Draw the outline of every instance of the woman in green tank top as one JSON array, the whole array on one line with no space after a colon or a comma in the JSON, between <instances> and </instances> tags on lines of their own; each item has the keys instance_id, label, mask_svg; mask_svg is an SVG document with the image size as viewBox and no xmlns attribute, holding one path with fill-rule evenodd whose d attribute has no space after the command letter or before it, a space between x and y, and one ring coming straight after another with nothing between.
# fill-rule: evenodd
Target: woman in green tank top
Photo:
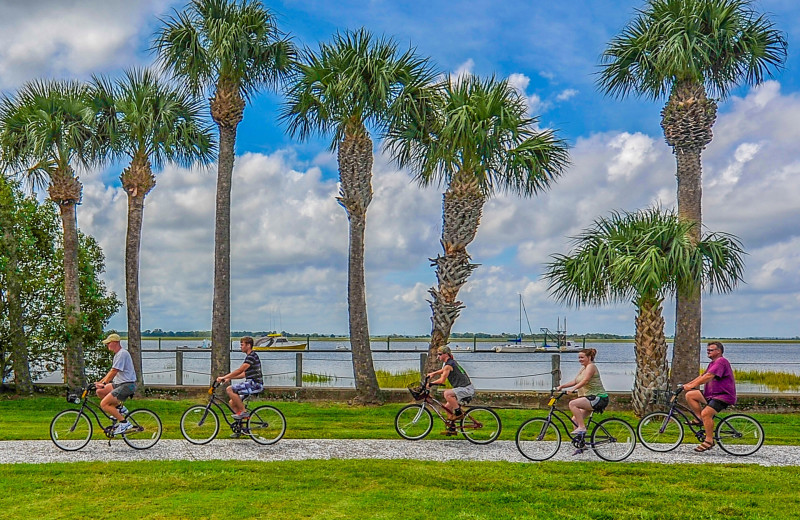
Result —
<instances>
[{"instance_id":1,"label":"woman in green tank top","mask_svg":"<svg viewBox=\"0 0 800 520\"><path fill-rule=\"evenodd\" d=\"M603 386L598 369L594 363L597 349L585 348L578 353L578 360L582 367L576 376L574 380L558 386L556 390L571 388L578 393L579 397L569 402L569 408L573 414L572 418L576 425L576 429L572 433L577 434L586 433L585 419L593 411L601 411L608 405L608 396Z\"/></svg>"}]
</instances>

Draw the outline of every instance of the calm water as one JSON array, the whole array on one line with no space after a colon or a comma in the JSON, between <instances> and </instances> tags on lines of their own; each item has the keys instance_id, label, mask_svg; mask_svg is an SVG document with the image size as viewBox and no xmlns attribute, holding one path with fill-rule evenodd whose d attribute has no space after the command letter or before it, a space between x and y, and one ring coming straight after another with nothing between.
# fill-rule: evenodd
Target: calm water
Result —
<instances>
[{"instance_id":1,"label":"calm water","mask_svg":"<svg viewBox=\"0 0 800 520\"><path fill-rule=\"evenodd\" d=\"M496 353L490 350L494 343L477 343L477 351L455 351L454 356L469 374L476 388L487 390L543 390L551 388L551 355L546 353ZM726 343L725 355L736 369L767 370L800 374L800 345L780 343ZM302 352L303 372L329 376L333 380L325 383L304 383L305 386L354 387L350 351L336 350L342 343L312 340L307 351ZM635 370L633 343L586 342L588 347L596 348L598 352L596 362L606 389L613 391L627 391L632 387ZM186 345L186 341L162 340L159 348L159 340L143 340L143 368L145 380L148 384L175 384L176 347ZM420 354L427 350L427 342L394 342L389 345L384 340L372 342L374 364L376 369L394 372L420 369ZM259 352L267 386L294 386L296 352ZM205 386L210 382L210 354L209 350L184 351L183 372L184 384ZM571 380L579 369L576 353L561 353L562 380ZM738 383L737 388L743 392L770 392L769 388L747 383ZM231 345L237 350L231 353L231 366L238 366L244 358L236 342ZM40 381L45 382L61 381L61 375L53 373ZM472 348L472 341L451 344ZM671 359L671 348L667 359ZM703 367L707 360L703 358Z\"/></svg>"}]
</instances>

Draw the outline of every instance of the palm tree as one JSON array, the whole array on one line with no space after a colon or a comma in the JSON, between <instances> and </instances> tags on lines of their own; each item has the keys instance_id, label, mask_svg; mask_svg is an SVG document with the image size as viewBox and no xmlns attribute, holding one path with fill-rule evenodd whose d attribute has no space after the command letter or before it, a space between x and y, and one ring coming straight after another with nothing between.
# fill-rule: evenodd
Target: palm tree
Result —
<instances>
[{"instance_id":1,"label":"palm tree","mask_svg":"<svg viewBox=\"0 0 800 520\"><path fill-rule=\"evenodd\" d=\"M677 164L678 198L678 217L699 224L691 229L691 240L699 242L702 220L701 208L702 182L701 154L712 138L712 126L716 120L717 102L709 94L725 99L738 84L757 85L782 66L786 58L786 41L770 20L754 11L750 0L649 0L647 4L621 33L610 42L601 59L602 63L598 81L599 88L608 95L621 98L631 93L655 100L668 96L661 122L667 144L673 148ZM701 296L698 287L695 292L679 295L676 304L676 325L672 372L674 381L689 380L699 372L701 324Z\"/></svg>"},{"instance_id":2,"label":"palm tree","mask_svg":"<svg viewBox=\"0 0 800 520\"><path fill-rule=\"evenodd\" d=\"M90 105L89 89L86 85L73 81L42 80L25 83L14 96L4 96L0 102L0 146L4 163L12 169L23 172L35 185L48 186L49 198L58 205L63 228L65 312L67 339L64 371L67 383L72 389L85 386L78 262L78 235L76 206L80 203L82 186L73 168L73 164L87 167L91 166L91 159L103 145L96 135L94 114Z\"/></svg>"},{"instance_id":3,"label":"palm tree","mask_svg":"<svg viewBox=\"0 0 800 520\"><path fill-rule=\"evenodd\" d=\"M293 44L277 29L274 15L257 0L192 0L182 12L166 20L154 43L162 65L197 94L212 92L210 103L211 116L220 130L216 204L214 292L212 318L212 375L230 371L230 200L237 128L242 119L246 101L260 89L276 87L291 70L295 52Z\"/></svg>"},{"instance_id":4,"label":"palm tree","mask_svg":"<svg viewBox=\"0 0 800 520\"><path fill-rule=\"evenodd\" d=\"M128 348L133 360L137 376L137 385L142 385L141 346L141 321L139 291L139 260L144 200L146 196L156 185L152 167L161 168L167 160L187 166L197 161L206 163L214 158L213 140L210 127L202 121L202 104L194 98L186 88L176 88L162 81L151 70L133 69L126 72L123 78L113 83L103 78L93 78L94 102L100 114L101 129L109 138L111 155L115 160L126 159L130 162L120 176L122 186L128 196L128 216L125 259L126 292L128 327Z\"/></svg>"},{"instance_id":5,"label":"palm tree","mask_svg":"<svg viewBox=\"0 0 800 520\"><path fill-rule=\"evenodd\" d=\"M742 249L737 237L721 233L708 235L695 242L690 232L698 224L682 219L673 213L664 214L658 207L633 213L614 213L608 218L597 218L591 227L575 238L575 247L569 255L555 255L545 274L550 283L550 290L557 299L571 305L599 305L607 303L632 301L638 311L635 321L635 355L637 365L633 393L634 412L640 416L645 413L652 390L666 388L668 378L667 349L661 303L668 295L689 293L703 286L721 293L731 292L741 278L743 270Z\"/></svg>"},{"instance_id":6,"label":"palm tree","mask_svg":"<svg viewBox=\"0 0 800 520\"><path fill-rule=\"evenodd\" d=\"M378 402L378 385L374 370L370 347L364 274L364 240L367 208L372 198L373 145L368 126L384 131L390 123L394 113L407 103L413 103L433 78L426 59L418 57L412 49L400 54L395 43L386 39L375 39L363 28L357 31L337 34L330 44L321 43L317 52L307 50L298 64L297 77L289 87L282 119L287 123L289 134L305 139L313 133L333 134L330 150L337 150L340 186L338 200L348 214L349 226L348 298L349 326L353 366L359 402Z\"/></svg>"},{"instance_id":7,"label":"palm tree","mask_svg":"<svg viewBox=\"0 0 800 520\"><path fill-rule=\"evenodd\" d=\"M509 192L525 196L533 196L548 188L564 171L569 162L567 144L551 130L537 130L537 118L529 117L526 103L508 82L471 76L459 81L449 77L441 83L429 107L418 105L404 116L400 115L389 134L388 145L399 165L410 167L420 185L447 184L443 199L443 221L441 242L444 254L430 260L436 268L438 288L431 288L432 330L429 348L429 368L435 363L435 350L447 342L453 325L464 305L456 299L461 287L475 268L466 249L475 237L486 200L498 192Z\"/></svg>"}]
</instances>

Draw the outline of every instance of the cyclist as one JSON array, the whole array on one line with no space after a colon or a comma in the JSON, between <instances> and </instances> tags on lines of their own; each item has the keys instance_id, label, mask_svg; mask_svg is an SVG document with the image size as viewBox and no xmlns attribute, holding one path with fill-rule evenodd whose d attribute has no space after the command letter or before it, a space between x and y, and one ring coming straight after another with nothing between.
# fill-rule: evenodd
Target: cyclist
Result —
<instances>
[{"instance_id":1,"label":"cyclist","mask_svg":"<svg viewBox=\"0 0 800 520\"><path fill-rule=\"evenodd\" d=\"M234 412L233 419L246 419L249 415L242 400L243 395L257 394L263 390L263 377L260 358L257 353L253 351L254 339L248 335L240 339L240 349L246 356L241 366L227 374L219 377L216 380L221 383L245 376L245 381L231 385L225 390L230 398L229 403Z\"/></svg>"},{"instance_id":2,"label":"cyclist","mask_svg":"<svg viewBox=\"0 0 800 520\"><path fill-rule=\"evenodd\" d=\"M723 357L724 347L721 342L714 341L707 344L707 355L711 361L703 374L682 386L686 394L687 403L696 416L700 417L702 422L691 422L698 427L701 423L705 433L705 440L695 448L695 452L704 452L710 450L715 444L713 436L713 419L716 414L731 405L736 404L736 390L733 370L727 359ZM702 393L695 388L705 383L704 391Z\"/></svg>"},{"instance_id":3,"label":"cyclist","mask_svg":"<svg viewBox=\"0 0 800 520\"><path fill-rule=\"evenodd\" d=\"M456 435L454 420L462 416L463 412L460 407L459 402L467 398L473 397L475 393L474 387L467 373L455 360L452 354L450 347L445 345L438 348L437 353L438 359L444 363L441 369L427 374L429 378L440 376L437 380L429 382L429 385L438 384L442 384L446 381L450 382L452 389L445 390L443 394L446 400L446 411L448 419L447 430L443 433L446 435Z\"/></svg>"},{"instance_id":4,"label":"cyclist","mask_svg":"<svg viewBox=\"0 0 800 520\"><path fill-rule=\"evenodd\" d=\"M136 387L136 374L132 358L126 349L121 347L121 337L117 334L113 333L101 342L114 354L111 368L105 376L95 383L96 395L101 399L100 406L105 413L118 421L113 433L117 435L123 433L132 426L123 416L128 412L122 403L134 394Z\"/></svg>"},{"instance_id":5,"label":"cyclist","mask_svg":"<svg viewBox=\"0 0 800 520\"><path fill-rule=\"evenodd\" d=\"M609 403L608 395L602 383L599 371L594 363L597 351L593 348L584 348L578 352L578 361L582 366L574 380L568 382L555 387L559 391L566 388L571 388L578 393L579 397L569 402L569 407L573 415L572 419L576 426L572 433L574 435L581 435L586 433L585 419L593 411L602 412Z\"/></svg>"}]
</instances>

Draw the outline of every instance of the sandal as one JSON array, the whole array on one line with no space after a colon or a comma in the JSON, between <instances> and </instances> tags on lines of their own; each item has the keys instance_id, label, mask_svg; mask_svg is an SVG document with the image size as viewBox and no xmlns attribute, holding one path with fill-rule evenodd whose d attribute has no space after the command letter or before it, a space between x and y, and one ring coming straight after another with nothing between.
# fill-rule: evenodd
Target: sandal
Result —
<instances>
[{"instance_id":1,"label":"sandal","mask_svg":"<svg viewBox=\"0 0 800 520\"><path fill-rule=\"evenodd\" d=\"M714 447L715 443L714 441L706 441L704 440L699 446L695 447L694 451L698 453L700 453L705 452L710 450Z\"/></svg>"},{"instance_id":2,"label":"sandal","mask_svg":"<svg viewBox=\"0 0 800 520\"><path fill-rule=\"evenodd\" d=\"M694 421L689 421L687 424L690 426L701 427L703 426L703 422L701 421L696 420Z\"/></svg>"}]
</instances>

